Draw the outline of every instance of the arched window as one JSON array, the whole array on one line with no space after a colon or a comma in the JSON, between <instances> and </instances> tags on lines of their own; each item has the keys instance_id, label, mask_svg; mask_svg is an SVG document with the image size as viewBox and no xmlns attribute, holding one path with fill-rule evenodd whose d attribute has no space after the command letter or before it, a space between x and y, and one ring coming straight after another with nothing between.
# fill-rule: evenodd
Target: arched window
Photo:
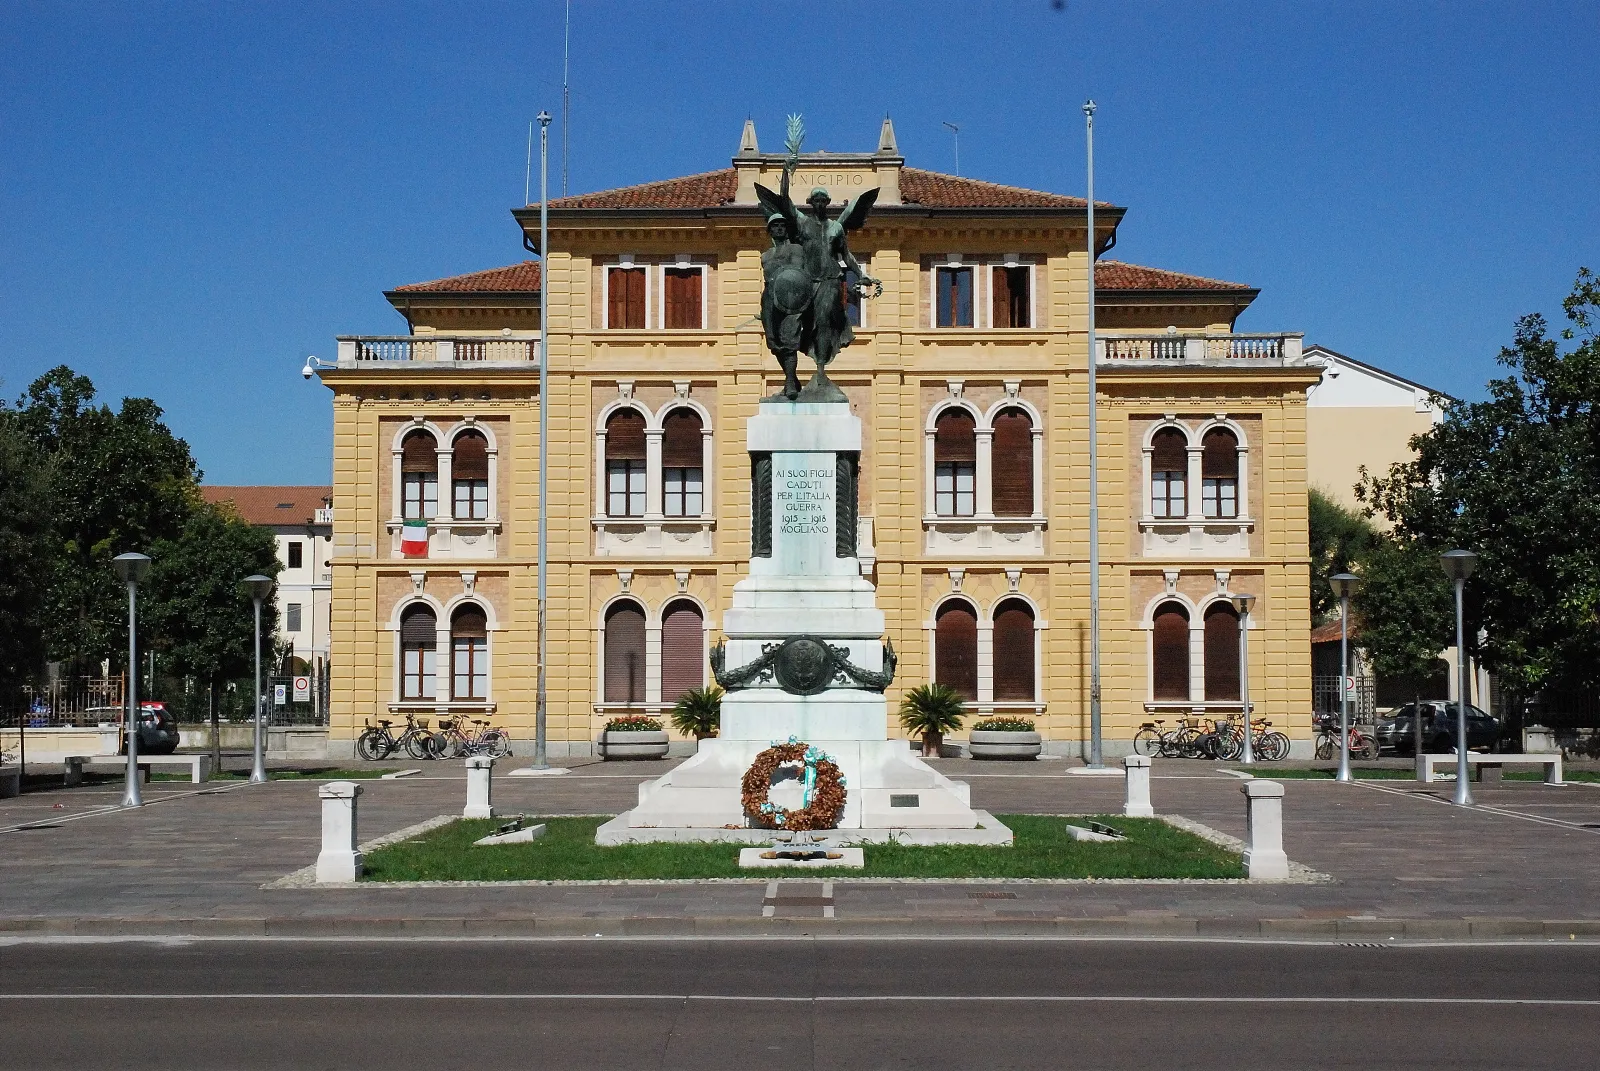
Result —
<instances>
[{"instance_id":1,"label":"arched window","mask_svg":"<svg viewBox=\"0 0 1600 1071\"><path fill-rule=\"evenodd\" d=\"M994 656L994 699L1000 701L1035 701L1035 646L1034 615L1027 603L1019 599L1010 599L1001 603L994 614L993 634Z\"/></svg>"},{"instance_id":2,"label":"arched window","mask_svg":"<svg viewBox=\"0 0 1600 1071\"><path fill-rule=\"evenodd\" d=\"M935 423L935 515L949 517L969 517L975 515L975 479L976 435L974 418L967 410L952 407L941 414Z\"/></svg>"},{"instance_id":3,"label":"arched window","mask_svg":"<svg viewBox=\"0 0 1600 1071\"><path fill-rule=\"evenodd\" d=\"M1190 696L1189 616L1183 605L1176 603L1163 603L1154 613L1151 642L1153 698L1158 701L1188 701Z\"/></svg>"},{"instance_id":4,"label":"arched window","mask_svg":"<svg viewBox=\"0 0 1600 1071\"><path fill-rule=\"evenodd\" d=\"M453 515L457 520L469 519L480 520L489 517L488 455L486 438L481 432L467 430L456 436L453 442L451 475L453 488Z\"/></svg>"},{"instance_id":5,"label":"arched window","mask_svg":"<svg viewBox=\"0 0 1600 1071\"><path fill-rule=\"evenodd\" d=\"M607 515L615 517L643 517L646 506L646 466L645 423L643 415L633 409L622 409L612 415L606 425L606 441Z\"/></svg>"},{"instance_id":6,"label":"arched window","mask_svg":"<svg viewBox=\"0 0 1600 1071\"><path fill-rule=\"evenodd\" d=\"M977 700L977 620L972 608L965 601L955 600L944 604L937 612L935 634L935 681L953 688L967 701Z\"/></svg>"},{"instance_id":7,"label":"arched window","mask_svg":"<svg viewBox=\"0 0 1600 1071\"><path fill-rule=\"evenodd\" d=\"M995 416L993 428L991 471L992 477L992 508L995 515L1002 517L1029 517L1034 514L1033 459L1033 430L1031 417L1021 408L1007 408Z\"/></svg>"},{"instance_id":8,"label":"arched window","mask_svg":"<svg viewBox=\"0 0 1600 1071\"><path fill-rule=\"evenodd\" d=\"M668 517L699 517L704 511L703 474L704 453L701 418L693 409L679 407L669 412L663 422L662 452L663 512Z\"/></svg>"},{"instance_id":9,"label":"arched window","mask_svg":"<svg viewBox=\"0 0 1600 1071\"><path fill-rule=\"evenodd\" d=\"M451 622L452 667L452 698L460 700L484 700L488 698L488 641L486 616L481 606L466 604L456 609Z\"/></svg>"},{"instance_id":10,"label":"arched window","mask_svg":"<svg viewBox=\"0 0 1600 1071\"><path fill-rule=\"evenodd\" d=\"M1156 518L1184 518L1187 514L1186 488L1188 463L1187 440L1182 432L1173 428L1166 428L1156 433L1152 440L1151 465L1151 515Z\"/></svg>"},{"instance_id":11,"label":"arched window","mask_svg":"<svg viewBox=\"0 0 1600 1071\"><path fill-rule=\"evenodd\" d=\"M1203 515L1207 518L1231 519L1239 516L1238 480L1239 470L1237 437L1226 428L1213 428L1203 437L1201 462Z\"/></svg>"},{"instance_id":12,"label":"arched window","mask_svg":"<svg viewBox=\"0 0 1600 1071\"><path fill-rule=\"evenodd\" d=\"M604 632L604 701L608 703L642 703L645 698L646 648L644 611L638 604L630 601L622 601L613 605L606 613Z\"/></svg>"},{"instance_id":13,"label":"arched window","mask_svg":"<svg viewBox=\"0 0 1600 1071\"><path fill-rule=\"evenodd\" d=\"M416 604L403 611L400 630L401 660L401 700L430 700L436 697L436 684L437 622L433 610L425 604Z\"/></svg>"},{"instance_id":14,"label":"arched window","mask_svg":"<svg viewBox=\"0 0 1600 1071\"><path fill-rule=\"evenodd\" d=\"M401 452L403 520L431 519L437 515L438 502L437 443L428 431L414 430L403 439Z\"/></svg>"},{"instance_id":15,"label":"arched window","mask_svg":"<svg viewBox=\"0 0 1600 1071\"><path fill-rule=\"evenodd\" d=\"M1231 604L1225 601L1217 601L1207 608L1204 620L1205 697L1207 701L1239 700L1240 696L1239 657L1239 617Z\"/></svg>"},{"instance_id":16,"label":"arched window","mask_svg":"<svg viewBox=\"0 0 1600 1071\"><path fill-rule=\"evenodd\" d=\"M703 620L697 605L685 600L680 600L668 605L663 615L662 636L661 701L674 704L684 692L704 686L705 653Z\"/></svg>"}]
</instances>

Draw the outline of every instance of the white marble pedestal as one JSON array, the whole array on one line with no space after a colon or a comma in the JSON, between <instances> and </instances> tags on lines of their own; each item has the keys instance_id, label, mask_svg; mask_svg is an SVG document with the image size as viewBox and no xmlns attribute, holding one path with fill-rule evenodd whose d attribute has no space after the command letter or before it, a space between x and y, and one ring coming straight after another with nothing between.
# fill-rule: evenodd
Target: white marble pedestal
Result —
<instances>
[{"instance_id":1,"label":"white marble pedestal","mask_svg":"<svg viewBox=\"0 0 1600 1071\"><path fill-rule=\"evenodd\" d=\"M649 841L723 841L761 844L771 839L771 830L750 827L741 804L741 780L761 750L792 737L824 750L840 766L847 789L846 805L838 829L826 834L830 844L877 842L1010 844L1011 831L988 814L971 808L968 786L939 774L900 740L888 739L885 695L836 678L814 694L799 694L768 672L746 687L728 691L723 701L720 738L700 742L698 753L662 778L640 785L638 806L599 828L597 844ZM847 653L852 667L877 674L883 670L884 617L854 555L854 465L861 448L861 425L846 403L763 402L747 429L752 459L770 465L770 486L757 487L755 527L762 528L764 491L771 541L752 557L749 575L734 586L732 606L723 617L726 670L747 666L792 637L809 637ZM837 533L843 528L851 539L841 548Z\"/></svg>"}]
</instances>

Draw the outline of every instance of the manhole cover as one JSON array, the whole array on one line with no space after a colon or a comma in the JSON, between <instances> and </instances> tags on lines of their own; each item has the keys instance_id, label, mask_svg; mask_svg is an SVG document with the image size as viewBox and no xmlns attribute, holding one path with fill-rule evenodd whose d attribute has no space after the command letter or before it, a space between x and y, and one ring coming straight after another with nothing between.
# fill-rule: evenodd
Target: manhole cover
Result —
<instances>
[{"instance_id":1,"label":"manhole cover","mask_svg":"<svg viewBox=\"0 0 1600 1071\"><path fill-rule=\"evenodd\" d=\"M985 891L981 892L970 892L967 894L968 898L978 900L988 899L1007 900L1012 900L1017 899L1017 894L1011 892L993 891Z\"/></svg>"}]
</instances>

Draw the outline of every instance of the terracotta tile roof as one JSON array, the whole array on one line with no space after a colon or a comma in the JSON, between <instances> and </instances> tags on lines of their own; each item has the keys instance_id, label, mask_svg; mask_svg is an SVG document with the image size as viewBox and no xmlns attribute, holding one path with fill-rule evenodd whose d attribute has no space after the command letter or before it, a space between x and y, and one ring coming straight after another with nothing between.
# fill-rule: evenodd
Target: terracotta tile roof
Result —
<instances>
[{"instance_id":1,"label":"terracotta tile roof","mask_svg":"<svg viewBox=\"0 0 1600 1071\"><path fill-rule=\"evenodd\" d=\"M552 208L598 209L611 208L642 208L687 209L716 207L733 201L737 186L737 177L732 167L715 171L554 199L550 203Z\"/></svg>"},{"instance_id":2,"label":"terracotta tile roof","mask_svg":"<svg viewBox=\"0 0 1600 1071\"><path fill-rule=\"evenodd\" d=\"M1083 208L1088 203L1085 199L955 176L908 167L901 169L900 182L902 197L908 203L940 208L997 208L1026 207ZM1097 206L1113 207L1104 202L1097 202Z\"/></svg>"},{"instance_id":3,"label":"terracotta tile roof","mask_svg":"<svg viewBox=\"0 0 1600 1071\"><path fill-rule=\"evenodd\" d=\"M331 497L331 486L209 486L201 487L202 497L210 503L231 502L244 521L261 526L278 526L308 524L312 522L315 510L322 508Z\"/></svg>"},{"instance_id":4,"label":"terracotta tile roof","mask_svg":"<svg viewBox=\"0 0 1600 1071\"><path fill-rule=\"evenodd\" d=\"M1339 642L1341 637L1341 624L1339 620L1335 620L1313 628L1310 635L1311 644L1334 643ZM1351 620L1349 635L1352 644L1359 640L1361 632L1358 622Z\"/></svg>"},{"instance_id":5,"label":"terracotta tile roof","mask_svg":"<svg viewBox=\"0 0 1600 1071\"><path fill-rule=\"evenodd\" d=\"M541 281L541 267L538 261L526 260L517 264L450 277L399 286L395 292L538 292Z\"/></svg>"},{"instance_id":6,"label":"terracotta tile roof","mask_svg":"<svg viewBox=\"0 0 1600 1071\"><path fill-rule=\"evenodd\" d=\"M1114 261L1099 261L1096 266L1095 281L1098 290L1253 290L1251 286L1183 273L1135 265Z\"/></svg>"}]
</instances>

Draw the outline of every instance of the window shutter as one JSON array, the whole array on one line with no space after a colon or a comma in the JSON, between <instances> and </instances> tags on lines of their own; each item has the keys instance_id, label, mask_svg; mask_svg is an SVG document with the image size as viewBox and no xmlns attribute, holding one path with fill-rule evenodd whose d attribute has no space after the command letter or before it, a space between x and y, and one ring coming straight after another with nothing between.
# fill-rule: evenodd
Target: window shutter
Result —
<instances>
[{"instance_id":1,"label":"window shutter","mask_svg":"<svg viewBox=\"0 0 1600 1071\"><path fill-rule=\"evenodd\" d=\"M436 619L432 609L424 605L416 605L403 613L401 627L401 640L404 648L432 650L436 648L437 637Z\"/></svg>"},{"instance_id":2,"label":"window shutter","mask_svg":"<svg viewBox=\"0 0 1600 1071\"><path fill-rule=\"evenodd\" d=\"M632 409L624 409L615 413L607 422L606 460L644 460L646 456L645 443L645 423L643 415Z\"/></svg>"},{"instance_id":3,"label":"window shutter","mask_svg":"<svg viewBox=\"0 0 1600 1071\"><path fill-rule=\"evenodd\" d=\"M1232 432L1221 428L1214 428L1206 434L1202 442L1202 478L1219 478L1236 479L1238 474L1238 442Z\"/></svg>"},{"instance_id":4,"label":"window shutter","mask_svg":"<svg viewBox=\"0 0 1600 1071\"><path fill-rule=\"evenodd\" d=\"M665 281L665 327L678 329L697 329L702 327L702 271L698 268L669 268L664 271Z\"/></svg>"},{"instance_id":5,"label":"window shutter","mask_svg":"<svg viewBox=\"0 0 1600 1071\"><path fill-rule=\"evenodd\" d=\"M1035 647L1033 614L1026 604L1017 599L1002 603L995 616L993 633L994 653L994 699L1001 701L1035 701Z\"/></svg>"},{"instance_id":6,"label":"window shutter","mask_svg":"<svg viewBox=\"0 0 1600 1071\"><path fill-rule=\"evenodd\" d=\"M1239 662L1239 619L1232 606L1225 602L1218 602L1209 607L1205 616L1204 655L1205 665L1205 698L1209 701L1240 699Z\"/></svg>"},{"instance_id":7,"label":"window shutter","mask_svg":"<svg viewBox=\"0 0 1600 1071\"><path fill-rule=\"evenodd\" d=\"M668 413L663 422L663 468L701 468L703 464L702 424L699 416L691 409L680 407Z\"/></svg>"},{"instance_id":8,"label":"window shutter","mask_svg":"<svg viewBox=\"0 0 1600 1071\"><path fill-rule=\"evenodd\" d=\"M467 431L456 437L452 457L452 478L467 480L488 480L487 440L482 434L472 431Z\"/></svg>"},{"instance_id":9,"label":"window shutter","mask_svg":"<svg viewBox=\"0 0 1600 1071\"><path fill-rule=\"evenodd\" d=\"M994 267L991 272L992 282L992 314L991 325L996 328L1009 328L1015 326L1011 321L1010 275L1005 267Z\"/></svg>"},{"instance_id":10,"label":"window shutter","mask_svg":"<svg viewBox=\"0 0 1600 1071\"><path fill-rule=\"evenodd\" d=\"M408 473L434 473L437 469L436 443L431 434L423 431L414 431L406 436L402 444L402 471Z\"/></svg>"},{"instance_id":11,"label":"window shutter","mask_svg":"<svg viewBox=\"0 0 1600 1071\"><path fill-rule=\"evenodd\" d=\"M474 638L479 639L487 638L487 627L485 611L480 607L470 603L459 608L453 616L451 632L453 638L462 639Z\"/></svg>"},{"instance_id":12,"label":"window shutter","mask_svg":"<svg viewBox=\"0 0 1600 1071\"><path fill-rule=\"evenodd\" d=\"M975 701L977 697L977 626L975 614L965 602L951 602L940 609L936 622L935 639L935 680L952 688L968 701Z\"/></svg>"},{"instance_id":13,"label":"window shutter","mask_svg":"<svg viewBox=\"0 0 1600 1071\"><path fill-rule=\"evenodd\" d=\"M939 416L935 428L935 462L975 461L976 452L975 421L971 414L963 409L950 409Z\"/></svg>"},{"instance_id":14,"label":"window shutter","mask_svg":"<svg viewBox=\"0 0 1600 1071\"><path fill-rule=\"evenodd\" d=\"M1156 612L1152 637L1153 696L1156 700L1189 700L1189 621L1187 613L1181 606L1169 603L1162 606Z\"/></svg>"},{"instance_id":15,"label":"window shutter","mask_svg":"<svg viewBox=\"0 0 1600 1071\"><path fill-rule=\"evenodd\" d=\"M703 687L704 647L703 621L697 607L690 603L679 601L669 606L663 620L662 639L662 702L675 703L685 691Z\"/></svg>"},{"instance_id":16,"label":"window shutter","mask_svg":"<svg viewBox=\"0 0 1600 1071\"><path fill-rule=\"evenodd\" d=\"M1032 423L1027 413L1019 409L1006 409L995 418L992 445L992 507L996 516L1032 516L1034 508Z\"/></svg>"},{"instance_id":17,"label":"window shutter","mask_svg":"<svg viewBox=\"0 0 1600 1071\"><path fill-rule=\"evenodd\" d=\"M642 268L613 267L608 269L608 324L610 328L639 329L645 328L645 290L646 270Z\"/></svg>"},{"instance_id":18,"label":"window shutter","mask_svg":"<svg viewBox=\"0 0 1600 1071\"><path fill-rule=\"evenodd\" d=\"M613 606L607 615L605 624L604 701L610 703L643 703L645 696L645 619L643 611L637 604L624 602Z\"/></svg>"},{"instance_id":19,"label":"window shutter","mask_svg":"<svg viewBox=\"0 0 1600 1071\"><path fill-rule=\"evenodd\" d=\"M1175 429L1167 428L1157 433L1152 440L1151 472L1187 472L1187 441L1183 433Z\"/></svg>"}]
</instances>

